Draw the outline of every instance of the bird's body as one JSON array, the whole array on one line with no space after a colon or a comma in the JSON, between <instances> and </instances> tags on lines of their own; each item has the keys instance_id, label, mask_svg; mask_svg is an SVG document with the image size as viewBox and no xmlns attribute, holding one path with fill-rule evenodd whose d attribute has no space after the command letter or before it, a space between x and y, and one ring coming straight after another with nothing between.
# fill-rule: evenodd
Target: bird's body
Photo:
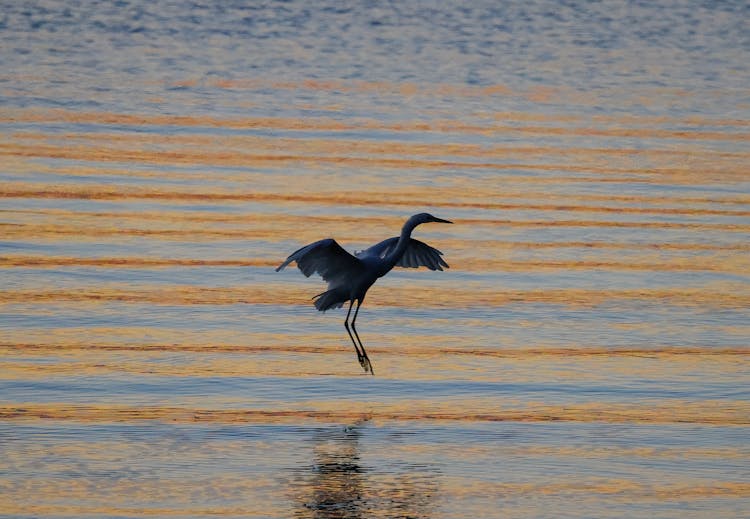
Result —
<instances>
[{"instance_id":1,"label":"bird's body","mask_svg":"<svg viewBox=\"0 0 750 519\"><path fill-rule=\"evenodd\" d=\"M357 352L358 359L365 372L373 373L372 366L355 328L356 317L367 292L377 279L385 275L395 266L415 268L421 266L425 266L432 270L441 270L449 265L441 258L441 252L420 241L411 238L411 233L417 225L430 222L452 223L449 221L437 218L427 213L421 213L410 217L404 225L400 236L387 239L365 250L352 255L343 249L335 240L330 238L318 241L301 248L290 255L275 271L280 271L294 260L302 273L308 277L314 273L319 274L328 284L328 290L314 297L316 308L321 311L341 307L344 303L349 302L349 309L344 323ZM351 326L354 336L350 330L349 317L355 300L357 305Z\"/></svg>"}]
</instances>

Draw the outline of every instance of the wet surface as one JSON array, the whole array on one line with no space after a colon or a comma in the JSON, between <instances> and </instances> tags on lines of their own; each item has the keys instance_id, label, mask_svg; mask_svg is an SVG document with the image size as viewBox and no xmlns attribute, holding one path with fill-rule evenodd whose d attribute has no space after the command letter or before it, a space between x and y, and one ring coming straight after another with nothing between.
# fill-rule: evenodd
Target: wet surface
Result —
<instances>
[{"instance_id":1,"label":"wet surface","mask_svg":"<svg viewBox=\"0 0 750 519\"><path fill-rule=\"evenodd\" d=\"M740 4L490 4L423 6L274 3L254 5L134 2L28 2L7 7L0 21L0 157L0 517L548 517L730 517L740 517L750 506L750 310L750 140L747 6ZM378 376L363 375L343 326L344 311L317 312L309 301L325 284L291 269L273 272L284 257L306 243L332 236L351 252L398 234L405 218L423 210L456 222L451 226L423 224L414 235L444 252L449 271L397 269L372 287L356 323Z\"/></svg>"}]
</instances>

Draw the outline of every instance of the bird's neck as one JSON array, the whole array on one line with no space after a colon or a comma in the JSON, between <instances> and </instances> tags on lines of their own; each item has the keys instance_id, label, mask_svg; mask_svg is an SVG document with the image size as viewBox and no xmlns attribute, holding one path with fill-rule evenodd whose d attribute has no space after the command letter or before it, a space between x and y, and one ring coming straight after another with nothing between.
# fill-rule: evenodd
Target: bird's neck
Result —
<instances>
[{"instance_id":1,"label":"bird's neck","mask_svg":"<svg viewBox=\"0 0 750 519\"><path fill-rule=\"evenodd\" d=\"M388 267L389 271L401 259L409 243L412 231L418 225L408 220L403 227L398 241L395 248L384 258L384 262Z\"/></svg>"}]
</instances>

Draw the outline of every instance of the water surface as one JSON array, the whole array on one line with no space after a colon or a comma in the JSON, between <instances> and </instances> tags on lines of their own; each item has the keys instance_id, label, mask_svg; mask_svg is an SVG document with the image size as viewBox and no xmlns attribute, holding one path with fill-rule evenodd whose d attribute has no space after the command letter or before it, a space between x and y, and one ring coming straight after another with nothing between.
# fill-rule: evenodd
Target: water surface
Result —
<instances>
[{"instance_id":1,"label":"water surface","mask_svg":"<svg viewBox=\"0 0 750 519\"><path fill-rule=\"evenodd\" d=\"M0 279L0 517L598 517L742 517L750 507L750 169L748 6L740 2L633 2L378 4L144 2L94 2L7 2L0 20ZM314 240L332 236L351 252L398 233L404 219L423 210L456 222L419 226L414 236L444 251L449 271L395 270L371 289L357 321L377 376L362 374L344 330L342 310L318 314L309 302L324 284L295 270L273 271L290 252Z\"/></svg>"}]
</instances>

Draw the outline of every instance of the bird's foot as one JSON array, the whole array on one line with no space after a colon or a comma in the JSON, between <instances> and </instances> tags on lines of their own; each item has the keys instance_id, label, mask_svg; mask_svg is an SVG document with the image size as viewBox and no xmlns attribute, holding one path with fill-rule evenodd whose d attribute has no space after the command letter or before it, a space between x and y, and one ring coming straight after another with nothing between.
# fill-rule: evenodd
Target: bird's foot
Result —
<instances>
[{"instance_id":1,"label":"bird's foot","mask_svg":"<svg viewBox=\"0 0 750 519\"><path fill-rule=\"evenodd\" d=\"M368 372L372 375L374 375L374 373L372 365L368 357L366 356L360 356L359 358L359 362L365 373L369 373Z\"/></svg>"}]
</instances>

